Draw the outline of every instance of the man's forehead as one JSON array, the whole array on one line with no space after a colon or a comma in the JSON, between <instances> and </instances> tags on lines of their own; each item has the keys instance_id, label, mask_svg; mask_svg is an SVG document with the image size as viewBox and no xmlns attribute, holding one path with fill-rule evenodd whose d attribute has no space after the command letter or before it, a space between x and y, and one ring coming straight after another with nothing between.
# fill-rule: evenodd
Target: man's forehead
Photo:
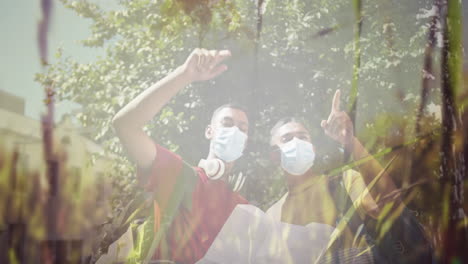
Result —
<instances>
[{"instance_id":1,"label":"man's forehead","mask_svg":"<svg viewBox=\"0 0 468 264\"><path fill-rule=\"evenodd\" d=\"M248 118L246 114L243 110L237 109L235 108L225 107L218 112L215 119L218 120L222 120L226 118L230 118L236 121L241 122L242 122L248 125Z\"/></svg>"},{"instance_id":2,"label":"man's forehead","mask_svg":"<svg viewBox=\"0 0 468 264\"><path fill-rule=\"evenodd\" d=\"M280 136L291 133L302 133L309 134L308 130L301 124L296 122L290 122L285 124L279 128L278 129L276 134Z\"/></svg>"}]
</instances>

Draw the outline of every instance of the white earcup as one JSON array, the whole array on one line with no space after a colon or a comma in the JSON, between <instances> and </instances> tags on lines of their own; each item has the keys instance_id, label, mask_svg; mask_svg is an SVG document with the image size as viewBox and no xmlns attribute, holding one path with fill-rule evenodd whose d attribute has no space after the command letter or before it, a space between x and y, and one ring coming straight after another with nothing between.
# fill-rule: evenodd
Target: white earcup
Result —
<instances>
[{"instance_id":1,"label":"white earcup","mask_svg":"<svg viewBox=\"0 0 468 264\"><path fill-rule=\"evenodd\" d=\"M224 162L218 159L213 159L207 160L203 159L199 162L198 166L203 169L210 180L216 180L220 178L224 175L225 170L225 166Z\"/></svg>"}]
</instances>

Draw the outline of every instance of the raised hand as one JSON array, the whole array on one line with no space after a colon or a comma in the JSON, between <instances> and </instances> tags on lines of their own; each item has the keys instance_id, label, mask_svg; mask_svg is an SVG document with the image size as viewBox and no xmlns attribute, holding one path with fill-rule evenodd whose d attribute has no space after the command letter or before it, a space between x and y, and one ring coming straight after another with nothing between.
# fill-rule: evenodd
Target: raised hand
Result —
<instances>
[{"instance_id":1,"label":"raised hand","mask_svg":"<svg viewBox=\"0 0 468 264\"><path fill-rule=\"evenodd\" d=\"M322 120L321 125L327 135L336 141L337 141L343 145L347 145L352 143L354 137L353 130L353 124L351 120L346 112L340 110L340 90L336 90L332 103L331 112L327 120Z\"/></svg>"},{"instance_id":2,"label":"raised hand","mask_svg":"<svg viewBox=\"0 0 468 264\"><path fill-rule=\"evenodd\" d=\"M191 53L183 65L183 69L185 73L191 82L209 80L214 78L222 73L227 70L227 66L223 64L219 65L219 63L231 56L230 50L211 50L201 49L197 48Z\"/></svg>"}]
</instances>

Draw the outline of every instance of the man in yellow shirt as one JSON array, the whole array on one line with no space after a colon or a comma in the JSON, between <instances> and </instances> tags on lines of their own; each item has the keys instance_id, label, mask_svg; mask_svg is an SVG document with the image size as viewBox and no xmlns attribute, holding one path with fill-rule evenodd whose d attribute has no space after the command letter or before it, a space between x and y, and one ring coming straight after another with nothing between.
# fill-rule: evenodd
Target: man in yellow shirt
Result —
<instances>
[{"instance_id":1,"label":"man in yellow shirt","mask_svg":"<svg viewBox=\"0 0 468 264\"><path fill-rule=\"evenodd\" d=\"M396 189L393 180L384 172L371 190L367 191L366 188L383 169L377 160L370 155L353 133L353 124L346 112L340 110L340 92L338 89L334 96L330 115L327 120L323 120L321 124L325 134L341 144L351 155L355 160L370 157L368 161L358 166L357 170L347 170L337 177L330 177L315 174L313 167L315 156L315 149L309 132L300 121L294 118L283 118L271 129L271 145L279 148L278 157L287 182L288 192L266 212L275 219L289 224L304 225L311 223L321 223L336 227L339 222L343 220L345 208L341 208L343 203L336 200L344 198L336 196L341 188L345 194L344 199L357 210L352 219L347 219L348 223L340 232L339 241L331 251L334 255L325 255L322 259L323 263L333 262L346 263L371 263L382 260L381 256L376 259L376 251L370 249L369 237L365 235L366 223L370 220L376 220L381 210L373 198L385 196ZM403 205L398 200L394 205Z\"/></svg>"}]
</instances>

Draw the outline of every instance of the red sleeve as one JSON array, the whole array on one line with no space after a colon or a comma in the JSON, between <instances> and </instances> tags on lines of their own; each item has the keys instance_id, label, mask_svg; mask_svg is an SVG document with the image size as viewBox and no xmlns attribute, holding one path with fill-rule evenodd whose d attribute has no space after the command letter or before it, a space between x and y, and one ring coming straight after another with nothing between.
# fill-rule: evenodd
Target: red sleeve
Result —
<instances>
[{"instance_id":1,"label":"red sleeve","mask_svg":"<svg viewBox=\"0 0 468 264\"><path fill-rule=\"evenodd\" d=\"M156 199L162 207L166 204L173 191L178 178L181 174L183 165L182 159L177 155L163 147L162 147L155 143L156 151L157 151L156 158L149 169L137 168L137 179L145 179L143 186L146 191L154 191L155 193Z\"/></svg>"}]
</instances>

